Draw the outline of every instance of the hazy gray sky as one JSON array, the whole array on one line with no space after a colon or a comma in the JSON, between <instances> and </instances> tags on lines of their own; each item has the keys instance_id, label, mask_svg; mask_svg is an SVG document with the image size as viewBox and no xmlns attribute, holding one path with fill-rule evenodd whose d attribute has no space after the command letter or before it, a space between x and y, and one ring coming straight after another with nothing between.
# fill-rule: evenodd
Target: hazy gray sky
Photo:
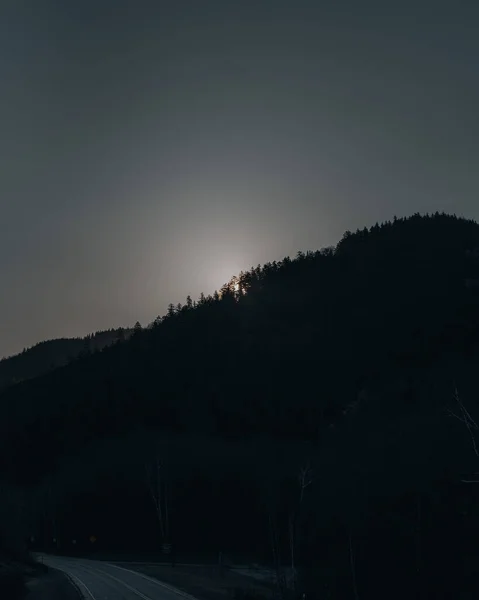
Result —
<instances>
[{"instance_id":1,"label":"hazy gray sky","mask_svg":"<svg viewBox=\"0 0 479 600\"><path fill-rule=\"evenodd\" d=\"M213 291L241 269L337 242L344 230L415 212L443 210L479 219L479 81L479 2L446 2L258 0L2 0L0 11L0 266L2 277L0 301L0 356L16 352L42 339L86 334L98 329L149 321L166 310L167 304Z\"/></svg>"}]
</instances>

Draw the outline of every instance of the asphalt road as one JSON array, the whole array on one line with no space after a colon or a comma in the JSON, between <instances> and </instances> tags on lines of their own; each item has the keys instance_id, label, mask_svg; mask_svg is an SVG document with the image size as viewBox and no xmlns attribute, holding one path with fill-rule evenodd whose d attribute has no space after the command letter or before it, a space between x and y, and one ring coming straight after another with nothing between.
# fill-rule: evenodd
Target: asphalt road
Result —
<instances>
[{"instance_id":1,"label":"asphalt road","mask_svg":"<svg viewBox=\"0 0 479 600\"><path fill-rule=\"evenodd\" d=\"M43 562L50 567L64 572L80 593L82 599L91 600L195 600L193 597L157 580L123 567L104 562L84 559L69 558L43 555Z\"/></svg>"}]
</instances>

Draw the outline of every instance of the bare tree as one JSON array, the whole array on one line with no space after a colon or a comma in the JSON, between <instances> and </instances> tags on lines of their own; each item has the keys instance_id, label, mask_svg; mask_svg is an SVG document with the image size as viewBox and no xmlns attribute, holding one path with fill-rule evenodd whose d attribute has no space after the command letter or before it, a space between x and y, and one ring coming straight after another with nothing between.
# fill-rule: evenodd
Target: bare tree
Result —
<instances>
[{"instance_id":1,"label":"bare tree","mask_svg":"<svg viewBox=\"0 0 479 600\"><path fill-rule=\"evenodd\" d=\"M279 532L275 515L270 511L269 520L274 566L276 574L276 581L278 589L278 594L281 599L285 600L287 596L287 584L284 570L281 564Z\"/></svg>"},{"instance_id":2,"label":"bare tree","mask_svg":"<svg viewBox=\"0 0 479 600\"><path fill-rule=\"evenodd\" d=\"M421 593L422 562L422 553L421 524L422 520L421 507L421 495L422 494L418 493L417 498L417 502L416 507L417 511L416 520L416 567L418 586L418 597L420 597Z\"/></svg>"},{"instance_id":3,"label":"bare tree","mask_svg":"<svg viewBox=\"0 0 479 600\"><path fill-rule=\"evenodd\" d=\"M148 487L155 509L160 529L162 544L171 544L170 533L168 497L168 481L165 466L158 455L152 465L146 465L146 474Z\"/></svg>"},{"instance_id":4,"label":"bare tree","mask_svg":"<svg viewBox=\"0 0 479 600\"><path fill-rule=\"evenodd\" d=\"M43 494L43 513L45 537L45 543L46 547L51 546L57 550L59 549L58 526L58 521L57 514L58 510L57 503L57 498L52 484L47 482L42 490Z\"/></svg>"},{"instance_id":5,"label":"bare tree","mask_svg":"<svg viewBox=\"0 0 479 600\"><path fill-rule=\"evenodd\" d=\"M470 436L474 453L479 459L479 453L475 437L474 432L479 430L479 427L466 408L460 398L457 387L455 386L453 396L458 408L458 412L455 412L450 409L446 409L449 415L457 419L465 425ZM470 480L462 479L462 483L479 483L479 479L474 479ZM479 471L473 474L479 477Z\"/></svg>"},{"instance_id":6,"label":"bare tree","mask_svg":"<svg viewBox=\"0 0 479 600\"><path fill-rule=\"evenodd\" d=\"M306 488L313 482L313 477L310 460L304 466L300 467L298 475L299 491L299 501L297 507L291 512L289 520L289 535L290 547L291 569L291 576L290 585L293 591L296 592L297 583L296 570L296 548L297 538L296 534L297 520L300 514Z\"/></svg>"},{"instance_id":7,"label":"bare tree","mask_svg":"<svg viewBox=\"0 0 479 600\"><path fill-rule=\"evenodd\" d=\"M352 535L350 532L349 539L349 552L350 564L352 579L354 595L355 600L359 600L359 596L357 586L356 575L355 560L353 551L352 540Z\"/></svg>"},{"instance_id":8,"label":"bare tree","mask_svg":"<svg viewBox=\"0 0 479 600\"><path fill-rule=\"evenodd\" d=\"M278 474L267 476L263 482L267 500L270 536L273 560L276 578L278 596L282 599L296 595L297 587L298 521L305 498L306 489L313 483L313 471L309 459L293 475L294 479L289 479L287 496L289 500L285 500L284 490L281 485L281 476L278 480ZM279 516L283 512L279 507L288 508L287 518L284 522ZM289 542L286 549L281 540ZM281 549L286 552L286 556L281 556ZM285 565L284 558L288 559ZM288 561L290 566L286 566Z\"/></svg>"},{"instance_id":9,"label":"bare tree","mask_svg":"<svg viewBox=\"0 0 479 600\"><path fill-rule=\"evenodd\" d=\"M296 568L295 563L296 551L295 553L296 545L296 537L295 516L293 512L289 518L289 536L290 546L291 568L291 586L294 592L296 589Z\"/></svg>"},{"instance_id":10,"label":"bare tree","mask_svg":"<svg viewBox=\"0 0 479 600\"><path fill-rule=\"evenodd\" d=\"M313 481L311 465L310 460L305 466L300 468L300 471L298 477L299 482L300 486L300 503L303 501L304 491Z\"/></svg>"}]
</instances>

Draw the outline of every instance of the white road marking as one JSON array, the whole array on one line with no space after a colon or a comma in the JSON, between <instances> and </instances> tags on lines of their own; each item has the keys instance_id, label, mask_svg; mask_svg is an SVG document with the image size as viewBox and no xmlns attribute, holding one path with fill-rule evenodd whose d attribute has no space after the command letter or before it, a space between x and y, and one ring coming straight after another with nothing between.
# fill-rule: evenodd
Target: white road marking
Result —
<instances>
[{"instance_id":1,"label":"white road marking","mask_svg":"<svg viewBox=\"0 0 479 600\"><path fill-rule=\"evenodd\" d=\"M112 575L95 567L93 572L97 572L103 574L103 575L112 579L128 589L140 597L144 600L154 600L148 596L145 595L132 587L128 584Z\"/></svg>"},{"instance_id":2,"label":"white road marking","mask_svg":"<svg viewBox=\"0 0 479 600\"><path fill-rule=\"evenodd\" d=\"M189 600L197 600L195 597L185 592L178 588L171 586L151 577L139 572L128 569L111 563L107 563L109 566L134 574L171 592L179 595Z\"/></svg>"},{"instance_id":3,"label":"white road marking","mask_svg":"<svg viewBox=\"0 0 479 600\"><path fill-rule=\"evenodd\" d=\"M94 596L91 591L86 584L77 577L70 572L63 569L58 569L63 571L72 582L74 586L85 600L91 599L92 600L96 600ZM82 591L83 587L86 591L88 595L87 597Z\"/></svg>"}]
</instances>

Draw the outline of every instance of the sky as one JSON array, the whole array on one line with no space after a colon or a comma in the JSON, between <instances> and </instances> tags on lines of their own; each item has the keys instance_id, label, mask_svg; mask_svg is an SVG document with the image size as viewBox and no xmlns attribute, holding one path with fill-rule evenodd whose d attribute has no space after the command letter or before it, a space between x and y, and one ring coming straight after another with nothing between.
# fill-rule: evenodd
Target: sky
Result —
<instances>
[{"instance_id":1,"label":"sky","mask_svg":"<svg viewBox=\"0 0 479 600\"><path fill-rule=\"evenodd\" d=\"M479 67L478 3L472 1L272 0L2 0L0 16L0 356L10 355L45 339L85 335L97 330L150 322L169 305L213 291L244 268L337 243L344 232L415 212L447 211L479 220Z\"/></svg>"}]
</instances>

